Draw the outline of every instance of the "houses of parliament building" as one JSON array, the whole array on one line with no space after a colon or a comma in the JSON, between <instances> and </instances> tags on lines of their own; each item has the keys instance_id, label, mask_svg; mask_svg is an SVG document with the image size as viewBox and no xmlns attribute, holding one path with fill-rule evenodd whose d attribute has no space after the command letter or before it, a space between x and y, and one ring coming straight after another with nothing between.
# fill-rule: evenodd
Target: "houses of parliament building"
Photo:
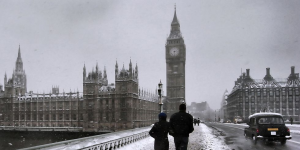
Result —
<instances>
[{"instance_id":1,"label":"houses of parliament building","mask_svg":"<svg viewBox=\"0 0 300 150\"><path fill-rule=\"evenodd\" d=\"M159 112L157 93L153 93L140 89L138 83L138 66L133 67L130 60L129 69L125 69L124 65L120 70L117 61L115 67L115 83L108 84L106 69L102 73L99 69L97 64L94 70L88 73L86 71L86 67L83 68L83 93L75 92L59 92L59 87L54 86L51 93L41 94L31 92L27 92L27 83L26 76L21 56L21 51L19 47L18 55L16 63L16 67L10 79L8 79L6 73L4 79L4 87L0 85L0 126L31 127L82 127L84 132L108 132L147 126L151 125L158 120L157 115Z\"/></svg>"},{"instance_id":2,"label":"houses of parliament building","mask_svg":"<svg viewBox=\"0 0 300 150\"><path fill-rule=\"evenodd\" d=\"M137 64L133 65L130 59L129 68L119 65L117 61L115 65L115 83L108 84L106 69L102 72L96 63L95 70L88 72L84 63L82 80L83 86L83 92L60 92L59 86L53 86L51 93L38 93L28 92L26 74L23 65L20 46L19 48L15 68L10 79L5 73L4 81L4 85L0 85L0 126L27 127L73 127L82 128L82 132L110 132L148 126L158 121L158 114L160 113L158 95L156 91L152 93L139 87L139 70ZM183 38L180 31L180 25L175 12L171 26L171 32L165 45L167 70L167 97L164 102L164 110L169 116L177 110L180 102L185 102L185 47Z\"/></svg>"}]
</instances>

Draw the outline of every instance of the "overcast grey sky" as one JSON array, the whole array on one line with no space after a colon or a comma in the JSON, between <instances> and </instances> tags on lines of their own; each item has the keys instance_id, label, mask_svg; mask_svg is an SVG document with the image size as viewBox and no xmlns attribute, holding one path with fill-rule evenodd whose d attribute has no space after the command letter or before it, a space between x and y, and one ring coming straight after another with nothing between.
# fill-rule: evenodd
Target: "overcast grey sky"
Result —
<instances>
[{"instance_id":1,"label":"overcast grey sky","mask_svg":"<svg viewBox=\"0 0 300 150\"><path fill-rule=\"evenodd\" d=\"M286 78L290 73L290 67L294 65L297 74L300 69L299 61L300 51L300 1L266 0L204 0L175 1L167 0L144 1L122 0L117 1L107 0L84 1L78 0L51 1L47 0L31 0L21 1L12 0L8 1L0 1L0 84L3 84L5 71L10 79L17 57L18 48L20 43L24 68L27 74L28 90L49 93L53 85L60 85L60 90L71 91L69 89L82 91L82 74L84 62L88 72L98 63L102 70L106 66L109 83L114 83L114 68L117 59L120 67L123 63L127 69L131 57L133 64L137 63L139 68L139 84L142 88L154 91L160 79L166 85L165 43L167 36L170 32L170 26L174 13L174 3L177 7L177 14L185 41L187 53L186 60L186 98L188 103L208 101L211 108L216 109L220 107L220 101L225 90L231 91L235 80L241 75L241 70L250 69L250 75L255 79L262 79L266 73L265 68L270 67L273 78Z\"/></svg>"}]
</instances>

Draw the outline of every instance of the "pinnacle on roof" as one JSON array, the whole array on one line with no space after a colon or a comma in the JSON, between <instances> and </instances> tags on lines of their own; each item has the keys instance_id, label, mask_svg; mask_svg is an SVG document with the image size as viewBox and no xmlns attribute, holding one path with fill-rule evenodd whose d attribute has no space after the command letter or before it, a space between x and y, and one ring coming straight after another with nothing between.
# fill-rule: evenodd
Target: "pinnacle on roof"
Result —
<instances>
[{"instance_id":1,"label":"pinnacle on roof","mask_svg":"<svg viewBox=\"0 0 300 150\"><path fill-rule=\"evenodd\" d=\"M18 55L17 62L22 62L20 49L20 45L19 44Z\"/></svg>"},{"instance_id":2,"label":"pinnacle on roof","mask_svg":"<svg viewBox=\"0 0 300 150\"><path fill-rule=\"evenodd\" d=\"M125 71L124 64L123 62L123 66L122 71Z\"/></svg>"},{"instance_id":3,"label":"pinnacle on roof","mask_svg":"<svg viewBox=\"0 0 300 150\"><path fill-rule=\"evenodd\" d=\"M104 77L106 80L107 76L106 71L106 67L104 65Z\"/></svg>"},{"instance_id":4,"label":"pinnacle on roof","mask_svg":"<svg viewBox=\"0 0 300 150\"><path fill-rule=\"evenodd\" d=\"M20 46L19 44L18 56L18 58L21 57Z\"/></svg>"}]
</instances>

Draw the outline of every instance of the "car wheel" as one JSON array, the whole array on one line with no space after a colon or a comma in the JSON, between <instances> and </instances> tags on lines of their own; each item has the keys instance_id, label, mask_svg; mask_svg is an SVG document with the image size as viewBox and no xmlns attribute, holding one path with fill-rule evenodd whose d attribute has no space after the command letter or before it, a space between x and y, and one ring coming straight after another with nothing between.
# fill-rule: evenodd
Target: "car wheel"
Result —
<instances>
[{"instance_id":1,"label":"car wheel","mask_svg":"<svg viewBox=\"0 0 300 150\"><path fill-rule=\"evenodd\" d=\"M255 145L256 143L257 145L257 139L255 135L254 136L253 134L252 139Z\"/></svg>"},{"instance_id":2,"label":"car wheel","mask_svg":"<svg viewBox=\"0 0 300 150\"><path fill-rule=\"evenodd\" d=\"M281 145L287 144L286 143L286 139L282 140L281 141Z\"/></svg>"}]
</instances>

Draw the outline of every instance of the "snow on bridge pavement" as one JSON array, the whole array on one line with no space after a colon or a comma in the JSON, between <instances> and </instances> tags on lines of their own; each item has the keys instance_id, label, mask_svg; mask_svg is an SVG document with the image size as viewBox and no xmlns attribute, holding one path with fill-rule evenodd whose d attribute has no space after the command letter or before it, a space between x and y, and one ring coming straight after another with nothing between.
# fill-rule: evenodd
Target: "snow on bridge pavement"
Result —
<instances>
[{"instance_id":1,"label":"snow on bridge pavement","mask_svg":"<svg viewBox=\"0 0 300 150\"><path fill-rule=\"evenodd\" d=\"M204 124L200 124L200 126L194 126L194 132L190 134L188 148L188 150L201 150L201 149L205 150L209 149L214 150L218 149L219 150L229 150L231 149L227 146L222 138L213 134L214 130L208 127ZM127 145L121 148L123 150L154 150L154 140L153 138L149 136L149 137ZM169 135L169 149L171 150L175 150L174 139L173 137Z\"/></svg>"}]
</instances>

